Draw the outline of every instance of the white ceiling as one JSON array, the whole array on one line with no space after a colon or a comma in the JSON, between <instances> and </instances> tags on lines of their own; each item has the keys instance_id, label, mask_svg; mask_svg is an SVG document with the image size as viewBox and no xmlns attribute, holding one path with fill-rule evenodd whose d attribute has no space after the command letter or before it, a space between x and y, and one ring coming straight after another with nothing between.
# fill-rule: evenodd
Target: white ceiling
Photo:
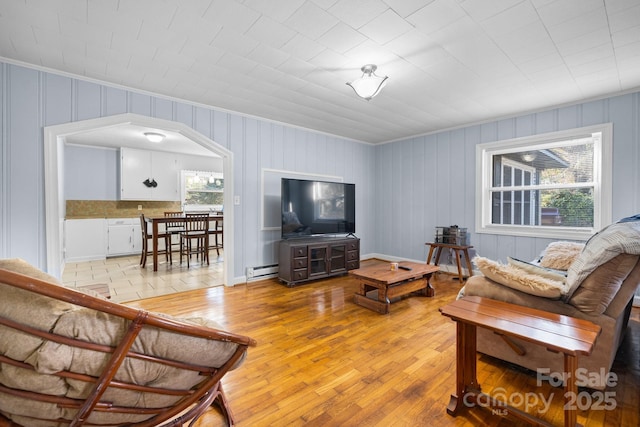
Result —
<instances>
[{"instance_id":1,"label":"white ceiling","mask_svg":"<svg viewBox=\"0 0 640 427\"><path fill-rule=\"evenodd\" d=\"M64 137L67 144L107 147L116 149L122 147L132 148L156 151L176 152L183 154L214 157L221 157L208 149L196 143L192 140L179 132L163 128L153 128L135 124L128 123L111 126L98 128L94 130L78 132ZM161 134L165 137L159 142L151 142L143 135L148 132Z\"/></svg>"},{"instance_id":2,"label":"white ceiling","mask_svg":"<svg viewBox=\"0 0 640 427\"><path fill-rule=\"evenodd\" d=\"M377 143L633 90L640 88L640 0L99 0L0 0L0 55L6 59L201 104L372 143ZM359 77L362 64L378 64L378 74L389 75L388 85L371 101L360 100L345 83Z\"/></svg>"}]
</instances>

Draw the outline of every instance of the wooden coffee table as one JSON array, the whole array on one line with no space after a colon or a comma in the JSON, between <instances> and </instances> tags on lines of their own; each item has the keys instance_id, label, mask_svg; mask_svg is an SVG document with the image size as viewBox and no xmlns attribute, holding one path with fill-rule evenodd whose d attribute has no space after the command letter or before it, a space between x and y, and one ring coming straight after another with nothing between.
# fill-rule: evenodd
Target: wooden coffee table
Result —
<instances>
[{"instance_id":1,"label":"wooden coffee table","mask_svg":"<svg viewBox=\"0 0 640 427\"><path fill-rule=\"evenodd\" d=\"M430 297L435 293L430 283L431 276L438 271L439 267L415 262L403 261L399 265L410 267L410 271L401 269L391 270L389 262L376 262L348 272L360 281L359 291L354 296L354 303L383 314L389 313L391 299L397 297L413 293ZM377 299L367 298L367 292L377 289Z\"/></svg>"}]
</instances>

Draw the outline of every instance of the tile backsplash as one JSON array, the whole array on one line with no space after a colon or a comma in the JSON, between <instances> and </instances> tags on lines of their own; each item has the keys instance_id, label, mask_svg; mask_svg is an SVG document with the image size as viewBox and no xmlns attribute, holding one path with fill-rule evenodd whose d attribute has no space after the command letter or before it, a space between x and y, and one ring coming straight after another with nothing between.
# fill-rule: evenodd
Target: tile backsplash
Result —
<instances>
[{"instance_id":1,"label":"tile backsplash","mask_svg":"<svg viewBox=\"0 0 640 427\"><path fill-rule=\"evenodd\" d=\"M162 216L165 211L181 211L181 204L177 201L116 201L94 200L66 200L66 219L106 218L129 218L138 217L142 212L146 216ZM142 210L137 209L141 204Z\"/></svg>"}]
</instances>

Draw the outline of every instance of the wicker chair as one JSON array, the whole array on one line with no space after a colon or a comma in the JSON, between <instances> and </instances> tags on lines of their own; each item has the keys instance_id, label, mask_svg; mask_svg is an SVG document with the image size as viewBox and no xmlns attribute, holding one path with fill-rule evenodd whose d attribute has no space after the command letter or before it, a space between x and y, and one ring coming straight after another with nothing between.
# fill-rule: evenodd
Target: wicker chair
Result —
<instances>
[{"instance_id":1,"label":"wicker chair","mask_svg":"<svg viewBox=\"0 0 640 427\"><path fill-rule=\"evenodd\" d=\"M180 319L136 309L58 285L56 280L22 260L0 260L0 408L0 425L19 426L78 426L82 425L177 426L198 418L213 402L217 402L231 425L235 423L222 389L221 380L229 370L237 368L244 360L248 347L256 344L253 339L214 328L209 321Z\"/></svg>"}]
</instances>

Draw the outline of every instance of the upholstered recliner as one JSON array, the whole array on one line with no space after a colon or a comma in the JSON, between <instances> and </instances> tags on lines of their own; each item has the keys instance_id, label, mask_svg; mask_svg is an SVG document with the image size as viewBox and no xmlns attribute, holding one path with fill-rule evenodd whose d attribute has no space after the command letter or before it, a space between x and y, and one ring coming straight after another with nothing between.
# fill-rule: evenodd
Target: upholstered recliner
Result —
<instances>
[{"instance_id":1,"label":"upholstered recliner","mask_svg":"<svg viewBox=\"0 0 640 427\"><path fill-rule=\"evenodd\" d=\"M542 270L536 275L536 265L524 266L522 262L510 260L509 265L500 265L479 257L476 262L485 276L472 276L461 291L461 295L476 295L591 321L601 326L602 330L591 355L579 357L578 363L585 378L593 379L586 386L596 389L604 389L617 351L623 339L628 322L635 292L640 282L640 222L636 219L610 225L592 237L571 264L562 281L553 277L559 273ZM563 373L563 354L554 353L543 347L515 339L509 339L479 328L477 338L477 348L479 352L513 363L532 370L544 369L551 373Z\"/></svg>"},{"instance_id":2,"label":"upholstered recliner","mask_svg":"<svg viewBox=\"0 0 640 427\"><path fill-rule=\"evenodd\" d=\"M229 370L237 368L245 359L247 348L256 342L250 338L225 332L211 322L203 319L179 319L135 309L60 286L55 279L21 260L0 260L0 425L23 426L32 427L82 425L179 426L199 416L216 400L232 425L233 421L219 381Z\"/></svg>"}]
</instances>

